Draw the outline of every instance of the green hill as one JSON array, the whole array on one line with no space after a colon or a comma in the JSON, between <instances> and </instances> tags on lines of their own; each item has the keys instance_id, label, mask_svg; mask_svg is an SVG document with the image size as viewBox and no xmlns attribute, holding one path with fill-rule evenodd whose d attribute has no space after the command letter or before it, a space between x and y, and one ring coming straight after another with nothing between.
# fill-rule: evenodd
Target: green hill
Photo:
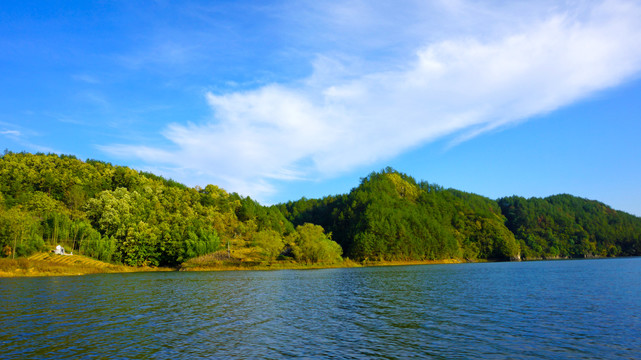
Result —
<instances>
[{"instance_id":1,"label":"green hill","mask_svg":"<svg viewBox=\"0 0 641 360\"><path fill-rule=\"evenodd\" d=\"M316 255L328 240L322 228L295 227L276 209L262 206L250 198L228 193L214 185L191 188L156 175L95 160L82 161L73 156L50 154L6 153L0 159L0 255L7 257L23 257L46 248L50 245L61 244L66 248L102 261L137 266L175 266L191 258L215 252L224 248L254 248L266 259L272 259L285 250L289 258L307 262L335 261L340 255L340 248L334 247L331 253Z\"/></svg>"},{"instance_id":2,"label":"green hill","mask_svg":"<svg viewBox=\"0 0 641 360\"><path fill-rule=\"evenodd\" d=\"M508 260L519 258L519 245L505 225L505 220L497 203L490 199L424 182L418 183L412 178L388 168L381 172L371 174L362 180L359 186L346 195L318 200L302 199L279 207L294 224L315 220L333 234L333 238L343 247L347 256L360 260L395 260L400 261L424 259L463 258L474 260L479 258Z\"/></svg>"},{"instance_id":3,"label":"green hill","mask_svg":"<svg viewBox=\"0 0 641 360\"><path fill-rule=\"evenodd\" d=\"M73 156L46 154L13 153L7 151L0 158L0 257L25 257L59 243L70 250L104 262L134 266L176 266L190 259L214 253L252 254L250 260L260 262L298 262L310 264L334 264L341 261L341 255L359 261L406 261L460 258L469 260L486 259L506 260L543 258L641 255L641 218L612 209L602 203L566 195L527 199L514 196L495 200L417 180L390 168L372 173L347 194L315 199L303 199L269 207L263 206L252 199L228 192L214 185L191 188L156 175L95 160L82 161Z\"/></svg>"},{"instance_id":4,"label":"green hill","mask_svg":"<svg viewBox=\"0 0 641 360\"><path fill-rule=\"evenodd\" d=\"M498 199L498 203L507 219L506 224L520 242L523 249L524 256L528 258L553 257L633 256L641 255L641 219L632 215L615 210L600 202L564 194L547 197L543 199L537 198L526 199L515 196Z\"/></svg>"}]
</instances>

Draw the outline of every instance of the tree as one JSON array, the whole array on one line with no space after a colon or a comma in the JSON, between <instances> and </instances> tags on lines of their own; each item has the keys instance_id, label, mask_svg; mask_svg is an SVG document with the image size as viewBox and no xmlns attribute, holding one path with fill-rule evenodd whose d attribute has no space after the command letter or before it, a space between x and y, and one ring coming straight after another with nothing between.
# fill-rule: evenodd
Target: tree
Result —
<instances>
[{"instance_id":1,"label":"tree","mask_svg":"<svg viewBox=\"0 0 641 360\"><path fill-rule=\"evenodd\" d=\"M252 240L252 244L260 249L262 254L269 260L274 260L283 250L285 245L283 240L280 234L274 230L269 229L267 230L263 230L253 234Z\"/></svg>"},{"instance_id":2,"label":"tree","mask_svg":"<svg viewBox=\"0 0 641 360\"><path fill-rule=\"evenodd\" d=\"M0 209L0 246L3 250L3 254L6 256L16 257L27 256L36 251L41 251L44 247L44 243L41 236L38 231L38 220L30 214L19 207L14 207L6 211Z\"/></svg>"},{"instance_id":3,"label":"tree","mask_svg":"<svg viewBox=\"0 0 641 360\"><path fill-rule=\"evenodd\" d=\"M132 197L126 188L118 188L114 191L106 190L100 193L97 198L90 199L85 206L85 211L93 226L99 229L107 236L124 237L131 219L132 207Z\"/></svg>"},{"instance_id":4,"label":"tree","mask_svg":"<svg viewBox=\"0 0 641 360\"><path fill-rule=\"evenodd\" d=\"M308 263L333 263L341 261L342 249L337 243L331 240L331 236L326 235L322 227L317 225L307 223L297 227L295 232L290 240L290 246L296 260Z\"/></svg>"}]
</instances>

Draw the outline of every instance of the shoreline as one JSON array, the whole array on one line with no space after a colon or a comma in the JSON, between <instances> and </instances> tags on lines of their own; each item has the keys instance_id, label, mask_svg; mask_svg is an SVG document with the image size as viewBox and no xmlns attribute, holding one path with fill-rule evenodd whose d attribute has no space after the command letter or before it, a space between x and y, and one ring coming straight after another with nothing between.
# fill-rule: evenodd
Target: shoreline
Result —
<instances>
[{"instance_id":1,"label":"shoreline","mask_svg":"<svg viewBox=\"0 0 641 360\"><path fill-rule=\"evenodd\" d=\"M187 272L226 271L266 271L289 270L309 270L343 268L427 265L495 262L491 260L483 259L472 261L460 259L422 260L387 261L371 261L359 262L347 259L339 263L329 264L310 264L291 262L269 262L257 264L252 262L235 262L227 263L221 262L199 265L189 265L184 263L179 267L175 268L159 267L135 267L106 263L79 255L73 255L74 258L60 257L53 255L47 255L48 258L42 259L44 253L39 253L40 259L33 259L34 255L28 258L8 259L0 258L0 278L71 276L114 273L157 272L168 272L172 271ZM524 261L564 260L562 259L528 259Z\"/></svg>"},{"instance_id":2,"label":"shoreline","mask_svg":"<svg viewBox=\"0 0 641 360\"><path fill-rule=\"evenodd\" d=\"M184 266L176 268L152 267L134 267L123 265L110 264L79 255L73 255L73 258L46 254L48 255L43 259L42 252L27 258L9 259L0 259L0 278L37 277L62 276L74 276L107 273L122 273L168 271L192 272L211 271L265 271L288 270L308 270L338 268L420 265L449 264L465 263L469 261L458 259L426 260L396 261L376 261L358 262L347 259L339 263L329 264L310 264L291 262L272 262L259 264L238 262L225 264L221 263L217 264L192 266ZM35 255L40 258L33 259Z\"/></svg>"},{"instance_id":3,"label":"shoreline","mask_svg":"<svg viewBox=\"0 0 641 360\"><path fill-rule=\"evenodd\" d=\"M308 270L319 269L342 268L370 267L391 266L431 265L440 264L456 264L470 262L460 259L421 260L378 261L371 261L359 262L347 259L339 263L328 264L320 263L311 264L291 262L276 262L257 264L238 262L229 263L221 262L217 262L210 265L206 264L201 265L185 266L181 267L178 271L185 272L212 271L245 271L249 270L258 271L291 270ZM481 263L487 261L477 261Z\"/></svg>"}]
</instances>

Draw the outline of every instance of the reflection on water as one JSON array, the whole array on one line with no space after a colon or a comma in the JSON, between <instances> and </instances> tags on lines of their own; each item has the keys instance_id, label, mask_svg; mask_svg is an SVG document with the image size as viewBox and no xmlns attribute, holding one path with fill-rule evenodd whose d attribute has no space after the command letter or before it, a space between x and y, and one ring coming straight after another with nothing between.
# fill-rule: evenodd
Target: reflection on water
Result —
<instances>
[{"instance_id":1,"label":"reflection on water","mask_svg":"<svg viewBox=\"0 0 641 360\"><path fill-rule=\"evenodd\" d=\"M414 266L345 269L226 272L110 274L78 277L22 278L0 279L0 358L281 358L285 357L334 358L539 358L637 358L641 352L641 258L625 259Z\"/></svg>"}]
</instances>

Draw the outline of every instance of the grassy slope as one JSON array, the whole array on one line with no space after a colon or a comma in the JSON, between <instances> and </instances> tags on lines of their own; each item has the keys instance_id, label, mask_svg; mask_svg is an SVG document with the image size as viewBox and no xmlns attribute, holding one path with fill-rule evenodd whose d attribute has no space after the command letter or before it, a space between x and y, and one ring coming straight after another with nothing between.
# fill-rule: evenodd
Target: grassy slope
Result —
<instances>
[{"instance_id":1,"label":"grassy slope","mask_svg":"<svg viewBox=\"0 0 641 360\"><path fill-rule=\"evenodd\" d=\"M115 265L103 262L80 255L64 256L51 253L41 252L33 255L27 258L11 259L0 259L0 277L35 276L49 276L80 275L100 273L134 272L139 271L146 271L169 270L171 269L164 269L137 267L131 267L120 265Z\"/></svg>"}]
</instances>

